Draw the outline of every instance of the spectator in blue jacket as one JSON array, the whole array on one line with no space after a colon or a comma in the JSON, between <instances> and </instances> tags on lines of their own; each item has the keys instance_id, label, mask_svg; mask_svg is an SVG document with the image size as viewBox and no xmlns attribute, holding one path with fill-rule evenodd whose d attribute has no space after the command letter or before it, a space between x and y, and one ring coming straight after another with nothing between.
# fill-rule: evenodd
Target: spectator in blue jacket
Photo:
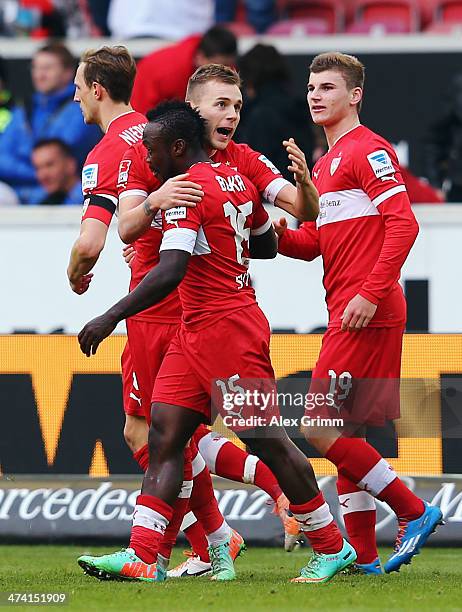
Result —
<instances>
[{"instance_id":1,"label":"spectator in blue jacket","mask_svg":"<svg viewBox=\"0 0 462 612\"><path fill-rule=\"evenodd\" d=\"M41 193L37 192L33 201L28 203L32 204L53 205L80 205L82 201L82 186L80 177L77 170L77 162L70 147L62 140L53 138L39 141L33 147L32 160L36 173L37 179L41 186Z\"/></svg>"},{"instance_id":2,"label":"spectator in blue jacket","mask_svg":"<svg viewBox=\"0 0 462 612\"><path fill-rule=\"evenodd\" d=\"M259 34L263 33L277 20L276 7L276 0L244 0L247 21L252 25ZM233 22L236 16L237 8L238 4L237 0L215 0L215 19L216 23L220 23Z\"/></svg>"},{"instance_id":3,"label":"spectator in blue jacket","mask_svg":"<svg viewBox=\"0 0 462 612\"><path fill-rule=\"evenodd\" d=\"M73 80L75 69L75 61L69 50L61 43L50 43L40 48L34 55L32 62L32 80L35 92L25 104L14 108L11 120L0 140L0 181L4 181L14 188L21 202L26 204L36 201L42 190L37 180L31 157L33 147L36 142L48 138L57 138L63 140L70 146L81 166L87 154L99 140L100 134L98 127L85 125L78 105L73 102L74 89Z\"/></svg>"}]
</instances>

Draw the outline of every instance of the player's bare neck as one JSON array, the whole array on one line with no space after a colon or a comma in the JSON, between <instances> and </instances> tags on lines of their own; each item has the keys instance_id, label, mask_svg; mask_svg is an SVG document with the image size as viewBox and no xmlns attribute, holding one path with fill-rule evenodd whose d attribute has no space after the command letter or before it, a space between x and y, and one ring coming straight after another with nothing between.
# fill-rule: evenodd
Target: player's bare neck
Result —
<instances>
[{"instance_id":1,"label":"player's bare neck","mask_svg":"<svg viewBox=\"0 0 462 612\"><path fill-rule=\"evenodd\" d=\"M193 152L189 155L186 155L183 159L184 163L183 168L178 171L181 173L187 172L190 167L198 163L203 162L210 162L210 159L207 153L203 150L198 150L200 151Z\"/></svg>"},{"instance_id":2,"label":"player's bare neck","mask_svg":"<svg viewBox=\"0 0 462 612\"><path fill-rule=\"evenodd\" d=\"M134 111L130 104L120 103L116 103L108 100L106 104L102 105L100 113L100 117L99 126L105 134L108 129L111 122L118 117L128 112Z\"/></svg>"},{"instance_id":3,"label":"player's bare neck","mask_svg":"<svg viewBox=\"0 0 462 612\"><path fill-rule=\"evenodd\" d=\"M360 125L358 114L352 117L350 116L339 121L338 123L327 126L324 126L324 129L329 148L330 149L334 146L341 137L355 128Z\"/></svg>"}]
</instances>

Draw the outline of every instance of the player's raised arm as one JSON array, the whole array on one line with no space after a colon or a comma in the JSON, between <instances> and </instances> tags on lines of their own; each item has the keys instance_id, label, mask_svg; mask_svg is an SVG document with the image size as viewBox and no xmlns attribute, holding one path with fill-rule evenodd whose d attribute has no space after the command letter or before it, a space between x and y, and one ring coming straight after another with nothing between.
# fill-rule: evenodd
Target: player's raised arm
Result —
<instances>
[{"instance_id":1,"label":"player's raised arm","mask_svg":"<svg viewBox=\"0 0 462 612\"><path fill-rule=\"evenodd\" d=\"M289 183L282 188L277 195L275 201L276 205L295 217L300 221L314 221L317 217L319 213L319 196L316 188L311 180L310 174L303 151L298 147L293 138L291 138L287 141L282 141L285 147L290 161L288 168L293 173L296 187Z\"/></svg>"},{"instance_id":2,"label":"player's raised arm","mask_svg":"<svg viewBox=\"0 0 462 612\"><path fill-rule=\"evenodd\" d=\"M190 253L182 250L167 250L160 253L160 263L150 271L136 288L106 311L103 315L95 318L85 325L78 335L80 347L83 353L88 357L95 353L102 340L110 335L120 321L134 315L159 302L172 292L180 283L186 272L188 262L190 257Z\"/></svg>"},{"instance_id":3,"label":"player's raised arm","mask_svg":"<svg viewBox=\"0 0 462 612\"><path fill-rule=\"evenodd\" d=\"M151 225L154 218L159 211L181 206L192 207L201 201L203 194L200 185L187 180L188 174L186 173L168 180L157 190L144 197L139 195L131 195L120 198L119 209L119 219L118 223L119 235L123 242L128 244L139 238Z\"/></svg>"},{"instance_id":4,"label":"player's raised arm","mask_svg":"<svg viewBox=\"0 0 462 612\"><path fill-rule=\"evenodd\" d=\"M181 206L191 207L199 203L204 195L200 185L188 180L188 174L184 173L174 177L161 184L154 174L154 170L149 167L149 144L145 139L144 144L140 143L129 149L122 160L119 169L118 187L119 203L118 229L121 240L128 244L135 241L149 229L160 210L167 210L174 207Z\"/></svg>"},{"instance_id":5,"label":"player's raised arm","mask_svg":"<svg viewBox=\"0 0 462 612\"><path fill-rule=\"evenodd\" d=\"M250 230L249 247L250 257L253 259L272 259L276 257L277 253L277 237L268 214L264 207L258 195L254 197L254 213L252 221L252 226Z\"/></svg>"}]
</instances>

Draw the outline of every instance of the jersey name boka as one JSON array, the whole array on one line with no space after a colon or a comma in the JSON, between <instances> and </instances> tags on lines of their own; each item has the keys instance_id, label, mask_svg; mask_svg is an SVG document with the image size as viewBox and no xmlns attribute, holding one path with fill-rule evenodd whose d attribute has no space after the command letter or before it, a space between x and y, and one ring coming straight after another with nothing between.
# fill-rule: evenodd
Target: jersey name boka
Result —
<instances>
[{"instance_id":1,"label":"jersey name boka","mask_svg":"<svg viewBox=\"0 0 462 612\"><path fill-rule=\"evenodd\" d=\"M256 303L255 294L251 284L248 270L249 258L249 242L251 235L257 236L266 232L272 225L255 186L245 177L226 165L218 163L203 162L193 165L189 170L189 180L201 184L204 194L202 201L194 208L180 207L171 209L163 214L164 237L159 251L174 250L187 251L192 255L184 278L178 288L183 310L183 323L190 329L199 329L212 324L218 319L240 309Z\"/></svg>"},{"instance_id":2,"label":"jersey name boka","mask_svg":"<svg viewBox=\"0 0 462 612\"><path fill-rule=\"evenodd\" d=\"M323 257L326 300L329 312L329 327L341 326L341 318L348 303L358 292L379 306L369 326L390 326L401 325L405 322L406 310L402 289L398 282L399 275L392 279L383 278L384 284L390 282L391 288L387 294L375 300L380 291L381 280L377 277L374 281L377 292L365 290L373 270L380 256L385 234L385 219L391 213L413 219L412 213L396 155L390 143L364 126L359 125L339 138L325 155L318 160L313 169L312 176L320 198L320 211L316 224L305 224L318 244L319 254Z\"/></svg>"},{"instance_id":3,"label":"jersey name boka","mask_svg":"<svg viewBox=\"0 0 462 612\"><path fill-rule=\"evenodd\" d=\"M257 188L263 199L273 203L280 190L288 183L270 161L265 157L244 144L237 144L231 141L224 151L216 151L213 157L214 162L220 162L248 178ZM121 201L125 198L131 196L140 196L145 198L152 192L159 188L159 182L150 169L146 161L147 151L141 141L126 151L120 164L118 184L118 195ZM130 291L134 288L159 260L159 247L162 237L162 217L159 212L153 220L151 227L141 238L136 241L136 256L132 263ZM181 316L181 307L177 293L174 292L159 304L135 316L137 320L167 321Z\"/></svg>"},{"instance_id":4,"label":"jersey name boka","mask_svg":"<svg viewBox=\"0 0 462 612\"><path fill-rule=\"evenodd\" d=\"M110 122L106 132L100 141L87 156L82 172L83 209L82 220L90 218L98 219L108 226L117 207L118 199L117 185L119 172L119 164L128 146L132 145L141 140L146 122L144 115L134 111L129 111L117 117Z\"/></svg>"}]
</instances>

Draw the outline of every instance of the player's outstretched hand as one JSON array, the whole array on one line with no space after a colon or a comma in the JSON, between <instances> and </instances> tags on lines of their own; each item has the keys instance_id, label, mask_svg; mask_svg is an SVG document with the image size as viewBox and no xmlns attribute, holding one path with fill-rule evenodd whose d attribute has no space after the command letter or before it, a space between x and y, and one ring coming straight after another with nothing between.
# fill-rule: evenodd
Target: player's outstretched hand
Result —
<instances>
[{"instance_id":1,"label":"player's outstretched hand","mask_svg":"<svg viewBox=\"0 0 462 612\"><path fill-rule=\"evenodd\" d=\"M88 290L91 280L93 276L93 273L89 273L84 275L82 275L76 282L69 280L71 288L76 294L80 295L84 293Z\"/></svg>"},{"instance_id":2,"label":"player's outstretched hand","mask_svg":"<svg viewBox=\"0 0 462 612\"><path fill-rule=\"evenodd\" d=\"M113 322L109 315L106 313L93 319L85 325L78 335L78 339L80 346L82 352L88 357L95 354L99 345L105 338L109 336L116 327L116 323Z\"/></svg>"},{"instance_id":3,"label":"player's outstretched hand","mask_svg":"<svg viewBox=\"0 0 462 612\"><path fill-rule=\"evenodd\" d=\"M283 145L286 149L291 164L288 166L288 170L293 173L295 182L301 185L306 185L311 183L311 178L304 153L298 146L293 138L288 139L290 140L284 140Z\"/></svg>"},{"instance_id":4,"label":"player's outstretched hand","mask_svg":"<svg viewBox=\"0 0 462 612\"><path fill-rule=\"evenodd\" d=\"M136 251L132 244L129 244L124 246L122 252L125 262L131 269L131 265L134 258L136 254Z\"/></svg>"},{"instance_id":5,"label":"player's outstretched hand","mask_svg":"<svg viewBox=\"0 0 462 612\"><path fill-rule=\"evenodd\" d=\"M341 331L358 331L363 328L366 327L376 312L377 306L359 294L358 294L352 298L345 309L342 319Z\"/></svg>"},{"instance_id":6,"label":"player's outstretched hand","mask_svg":"<svg viewBox=\"0 0 462 612\"><path fill-rule=\"evenodd\" d=\"M273 226L278 238L281 238L287 228L287 219L283 217L281 217L278 221L274 220L273 222Z\"/></svg>"},{"instance_id":7,"label":"player's outstretched hand","mask_svg":"<svg viewBox=\"0 0 462 612\"><path fill-rule=\"evenodd\" d=\"M188 180L189 173L184 173L169 179L157 190L153 192L148 196L147 201L152 212L156 210L167 210L171 208L180 206L193 207L197 205L202 199L204 195L201 185Z\"/></svg>"}]
</instances>

